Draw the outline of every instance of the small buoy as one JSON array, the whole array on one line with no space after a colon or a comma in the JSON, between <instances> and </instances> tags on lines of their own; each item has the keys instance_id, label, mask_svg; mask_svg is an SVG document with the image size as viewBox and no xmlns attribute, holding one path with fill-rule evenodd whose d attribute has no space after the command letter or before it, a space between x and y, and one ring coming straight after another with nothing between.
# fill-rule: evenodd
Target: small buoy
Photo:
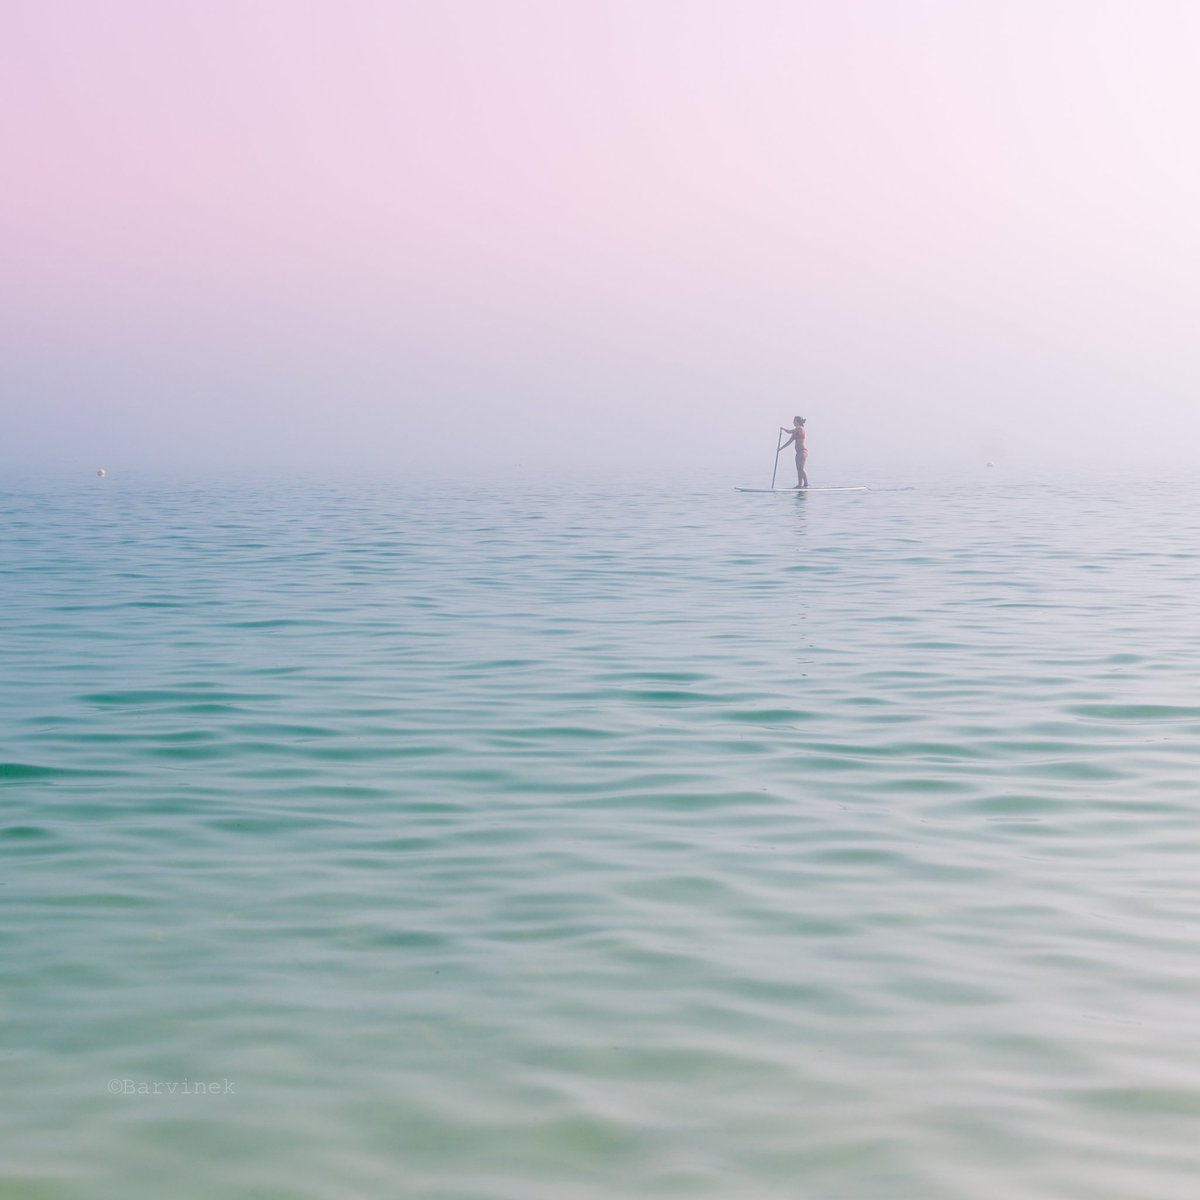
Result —
<instances>
[{"instance_id":1,"label":"small buoy","mask_svg":"<svg viewBox=\"0 0 1200 1200\"><path fill-rule=\"evenodd\" d=\"M985 464L986 468L990 468L994 467L994 463L989 459Z\"/></svg>"},{"instance_id":2,"label":"small buoy","mask_svg":"<svg viewBox=\"0 0 1200 1200\"><path fill-rule=\"evenodd\" d=\"M104 468L99 468L96 473L98 477L105 477L107 472Z\"/></svg>"}]
</instances>

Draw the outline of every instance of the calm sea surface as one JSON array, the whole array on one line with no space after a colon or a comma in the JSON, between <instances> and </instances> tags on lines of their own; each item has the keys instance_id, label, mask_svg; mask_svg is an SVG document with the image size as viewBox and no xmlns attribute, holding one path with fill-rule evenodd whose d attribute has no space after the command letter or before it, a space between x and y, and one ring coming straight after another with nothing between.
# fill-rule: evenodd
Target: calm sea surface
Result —
<instances>
[{"instance_id":1,"label":"calm sea surface","mask_svg":"<svg viewBox=\"0 0 1200 1200\"><path fill-rule=\"evenodd\" d=\"M0 1195L5 1199L499 1200L1194 1200L1200 1178L1200 489L1177 481L1121 489L986 480L802 497L738 495L728 485L511 484L476 490L383 483L74 480L0 489Z\"/></svg>"}]
</instances>

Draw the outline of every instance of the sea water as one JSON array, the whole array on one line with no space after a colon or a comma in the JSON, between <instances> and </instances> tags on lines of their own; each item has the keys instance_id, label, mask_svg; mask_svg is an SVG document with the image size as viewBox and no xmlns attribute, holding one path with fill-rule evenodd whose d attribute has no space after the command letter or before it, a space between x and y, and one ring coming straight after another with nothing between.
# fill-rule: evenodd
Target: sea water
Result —
<instances>
[{"instance_id":1,"label":"sea water","mask_svg":"<svg viewBox=\"0 0 1200 1200\"><path fill-rule=\"evenodd\" d=\"M740 495L720 477L686 484L573 481L471 487L328 479L155 481L109 477L5 484L0 497L0 1196L18 1198L429 1198L433 1200L610 1200L614 1197L755 1200L1191 1200L1200 1181L1200 496L1191 482L1006 482L993 475L809 496Z\"/></svg>"}]
</instances>

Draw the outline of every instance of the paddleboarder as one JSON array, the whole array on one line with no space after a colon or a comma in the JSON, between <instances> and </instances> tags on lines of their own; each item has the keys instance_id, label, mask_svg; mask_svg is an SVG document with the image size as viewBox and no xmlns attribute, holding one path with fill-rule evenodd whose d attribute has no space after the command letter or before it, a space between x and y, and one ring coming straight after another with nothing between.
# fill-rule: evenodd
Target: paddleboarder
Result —
<instances>
[{"instance_id":1,"label":"paddleboarder","mask_svg":"<svg viewBox=\"0 0 1200 1200\"><path fill-rule=\"evenodd\" d=\"M795 444L795 458L798 480L795 488L807 488L809 483L805 466L808 454L806 445L805 424L805 418L795 415L793 428L780 427L780 433L790 433L788 440L782 443L779 448L779 453L790 444Z\"/></svg>"}]
</instances>

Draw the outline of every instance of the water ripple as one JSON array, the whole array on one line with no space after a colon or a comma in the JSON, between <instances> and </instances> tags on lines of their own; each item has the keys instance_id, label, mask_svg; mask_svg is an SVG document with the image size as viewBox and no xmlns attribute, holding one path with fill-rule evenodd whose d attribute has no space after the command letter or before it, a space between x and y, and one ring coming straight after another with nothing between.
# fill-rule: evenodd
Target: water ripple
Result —
<instances>
[{"instance_id":1,"label":"water ripple","mask_svg":"<svg viewBox=\"0 0 1200 1200\"><path fill-rule=\"evenodd\" d=\"M1200 517L1193 488L930 487L821 497L794 504L713 489L510 488L479 498L382 484L121 485L0 494L0 802L0 892L11 918L0 930L6 1089L0 1192L50 1198L92 1195L205 1197L398 1195L478 1200L636 1196L930 1200L1191 1200L1200 1069L1191 1050L1200 958L1198 867ZM220 1095L139 1093L141 1083L231 1081Z\"/></svg>"}]
</instances>

